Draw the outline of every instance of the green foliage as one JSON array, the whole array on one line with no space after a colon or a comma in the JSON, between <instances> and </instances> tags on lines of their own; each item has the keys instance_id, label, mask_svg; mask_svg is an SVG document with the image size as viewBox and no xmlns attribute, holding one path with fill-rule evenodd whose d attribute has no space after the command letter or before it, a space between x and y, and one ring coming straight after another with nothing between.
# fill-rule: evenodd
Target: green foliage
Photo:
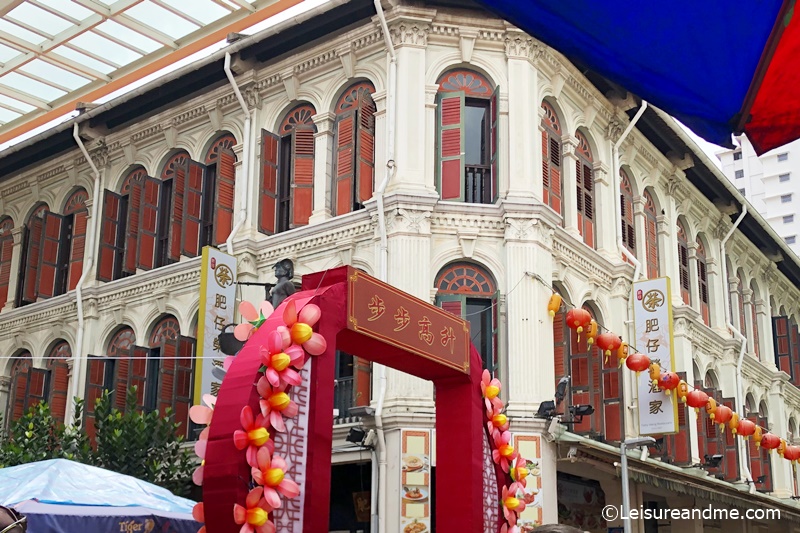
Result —
<instances>
[{"instance_id":1,"label":"green foliage","mask_svg":"<svg viewBox=\"0 0 800 533\"><path fill-rule=\"evenodd\" d=\"M0 434L0 467L10 466L49 459L64 458L96 466L138 478L164 487L181 496L188 496L191 486L191 475L194 467L193 460L178 431L181 423L174 423L172 411L168 409L163 418L158 411L144 412L138 408L136 386L127 392L125 410L121 411L114 406L107 390L95 403L95 448L82 425L83 401L75 397L75 419L70 425L58 424L52 417L49 406L44 401L31 408L23 417L12 423L6 432ZM5 427L0 420L0 428Z\"/></svg>"}]
</instances>

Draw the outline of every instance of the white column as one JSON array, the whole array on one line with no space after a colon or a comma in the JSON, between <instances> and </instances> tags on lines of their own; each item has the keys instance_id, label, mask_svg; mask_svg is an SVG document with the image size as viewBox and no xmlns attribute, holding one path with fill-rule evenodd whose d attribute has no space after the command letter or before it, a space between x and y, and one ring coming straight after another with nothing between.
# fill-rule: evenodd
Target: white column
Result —
<instances>
[{"instance_id":1,"label":"white column","mask_svg":"<svg viewBox=\"0 0 800 533\"><path fill-rule=\"evenodd\" d=\"M11 377L5 376L0 376L0 413L5 414L7 412L7 408L10 396Z\"/></svg>"},{"instance_id":2,"label":"white column","mask_svg":"<svg viewBox=\"0 0 800 533\"><path fill-rule=\"evenodd\" d=\"M12 228L11 233L13 241L12 255L7 300L5 304L0 312L7 311L13 308L18 291L22 289L19 286L19 272L21 267L20 263L22 252L22 239L24 226Z\"/></svg>"},{"instance_id":3,"label":"white column","mask_svg":"<svg viewBox=\"0 0 800 533\"><path fill-rule=\"evenodd\" d=\"M699 312L701 312L699 292L699 287L697 253L697 246L696 242L690 242L687 244L688 252L688 265L690 284L690 299L692 307ZM678 275L678 282L680 278Z\"/></svg>"},{"instance_id":4,"label":"white column","mask_svg":"<svg viewBox=\"0 0 800 533\"><path fill-rule=\"evenodd\" d=\"M617 226L619 222L616 212L616 205L619 201L619 197L615 198L612 180L619 180L618 176L610 176L609 167L600 161L596 161L593 166L594 192L595 200L594 204L595 246L597 250L614 262L620 260L620 253L617 247Z\"/></svg>"},{"instance_id":5,"label":"white column","mask_svg":"<svg viewBox=\"0 0 800 533\"><path fill-rule=\"evenodd\" d=\"M784 438L788 435L788 415L786 403L784 399L784 388L793 386L788 381L788 375L780 374L772 380L772 385L767 399L769 416L769 423L771 427L771 433ZM773 496L780 498L788 498L793 495L793 482L791 466L791 462L780 457L777 451L770 451L773 482Z\"/></svg>"},{"instance_id":6,"label":"white column","mask_svg":"<svg viewBox=\"0 0 800 533\"><path fill-rule=\"evenodd\" d=\"M723 324L725 315L723 305L727 305L724 296L724 284L721 279L718 259L707 252L706 263L709 305L709 323L710 327L714 328L722 335L728 335L727 327Z\"/></svg>"},{"instance_id":7,"label":"white column","mask_svg":"<svg viewBox=\"0 0 800 533\"><path fill-rule=\"evenodd\" d=\"M754 305L753 298L753 292L749 287L745 287L743 291L744 309L746 328L746 332L741 332L747 336L747 351L755 357L755 346L753 316L753 311L752 306Z\"/></svg>"},{"instance_id":8,"label":"white column","mask_svg":"<svg viewBox=\"0 0 800 533\"><path fill-rule=\"evenodd\" d=\"M313 178L314 187L313 192L313 210L309 220L310 224L318 223L331 217L331 194L332 180L334 129L335 114L328 112L315 115L312 119L317 129L315 136L314 171Z\"/></svg>"},{"instance_id":9,"label":"white column","mask_svg":"<svg viewBox=\"0 0 800 533\"><path fill-rule=\"evenodd\" d=\"M577 183L576 168L577 156L575 152L577 145L577 139L569 135L565 135L562 139L562 180L563 184L562 199L562 210L564 221L564 226L567 231L580 240L582 239L578 225L578 217L576 197Z\"/></svg>"},{"instance_id":10,"label":"white column","mask_svg":"<svg viewBox=\"0 0 800 533\"><path fill-rule=\"evenodd\" d=\"M501 160L501 167L506 166L508 179L507 197L527 200L536 199L540 201L542 196L541 173L542 164L541 137L538 128L532 128L530 124L540 124L538 109L538 72L531 64L530 60L534 45L533 41L522 33L508 32L505 49L508 68L508 87L506 88L508 96L508 128L504 129L500 139L508 148L508 157ZM540 185L536 186L536 176Z\"/></svg>"}]
</instances>

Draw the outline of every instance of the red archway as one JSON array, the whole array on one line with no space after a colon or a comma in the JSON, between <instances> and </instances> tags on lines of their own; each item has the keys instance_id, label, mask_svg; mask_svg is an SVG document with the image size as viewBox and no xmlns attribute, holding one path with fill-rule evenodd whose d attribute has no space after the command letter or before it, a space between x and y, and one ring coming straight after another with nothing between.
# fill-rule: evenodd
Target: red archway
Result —
<instances>
[{"instance_id":1,"label":"red archway","mask_svg":"<svg viewBox=\"0 0 800 533\"><path fill-rule=\"evenodd\" d=\"M357 356L434 382L436 389L437 461L436 526L439 531L480 533L498 530L500 524L499 499L504 474L492 463L480 386L481 358L469 342L469 329L463 320L347 266L303 277L302 291L290 297L299 308L312 302L323 310L317 331L327 339L327 351L309 362L302 371L303 383L291 392L300 405L300 412L286 433L274 434L276 451L291 458L293 479L301 485L301 497L287 502L273 514L279 532L314 533L328 530L333 414L334 354L337 348ZM259 397L254 384L261 364L259 350L268 332L281 323L285 301L240 351L221 385L211 425L205 459L204 490L205 520L208 533L234 533L240 529L233 521L233 504L243 502L249 489L250 471L244 453L235 448L231 434L240 427L239 414L246 404L257 410ZM495 470L490 482L485 480L484 472Z\"/></svg>"}]
</instances>

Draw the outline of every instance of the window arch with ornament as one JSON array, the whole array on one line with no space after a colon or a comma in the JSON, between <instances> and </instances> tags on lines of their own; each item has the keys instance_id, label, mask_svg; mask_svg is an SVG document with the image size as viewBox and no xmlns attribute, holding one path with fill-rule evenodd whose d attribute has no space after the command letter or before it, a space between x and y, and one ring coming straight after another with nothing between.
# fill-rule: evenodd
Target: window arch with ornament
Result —
<instances>
[{"instance_id":1,"label":"window arch with ornament","mask_svg":"<svg viewBox=\"0 0 800 533\"><path fill-rule=\"evenodd\" d=\"M593 248L596 248L596 230L595 226L596 218L595 188L594 183L593 169L594 161L591 147L587 136L579 130L576 134L577 145L576 150L576 171L577 193L578 230L583 239L584 243Z\"/></svg>"},{"instance_id":2,"label":"window arch with ornament","mask_svg":"<svg viewBox=\"0 0 800 533\"><path fill-rule=\"evenodd\" d=\"M549 206L558 214L562 216L563 202L563 179L562 158L563 148L562 139L563 133L561 123L555 108L550 102L543 101L541 105L543 113L540 129L542 130L542 157L543 203Z\"/></svg>"}]
</instances>

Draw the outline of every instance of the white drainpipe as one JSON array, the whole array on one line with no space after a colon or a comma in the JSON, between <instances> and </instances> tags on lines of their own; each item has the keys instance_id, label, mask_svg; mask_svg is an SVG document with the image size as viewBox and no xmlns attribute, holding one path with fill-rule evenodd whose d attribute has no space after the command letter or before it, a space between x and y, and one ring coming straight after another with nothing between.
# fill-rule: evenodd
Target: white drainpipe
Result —
<instances>
[{"instance_id":1,"label":"white drainpipe","mask_svg":"<svg viewBox=\"0 0 800 533\"><path fill-rule=\"evenodd\" d=\"M387 105L387 160L383 178L375 191L378 215L378 227L380 236L379 277L382 281L388 281L388 254L387 233L384 215L384 193L391 178L396 170L394 158L395 140L395 105L397 60L380 0L373 0L381 26L389 59L388 70ZM375 366L379 373L379 390L374 418L376 426L378 453L373 452L372 463L371 510L371 532L386 533L386 496L387 460L386 443L382 418L383 406L387 389L386 366L376 364Z\"/></svg>"},{"instance_id":2,"label":"white drainpipe","mask_svg":"<svg viewBox=\"0 0 800 533\"><path fill-rule=\"evenodd\" d=\"M746 347L747 338L733 324L728 305L723 305L725 314L727 327L731 332L741 343L736 368L736 411L742 416L744 416L744 404L743 391L742 368ZM747 213L747 204L742 201L742 211L732 227L721 241L720 246L723 282L728 296L730 302L730 292L728 278L725 247L727 242L739 225ZM740 464L743 475L744 481L749 483L749 490L751 494L756 492L755 485L752 480L747 457L746 447L743 439L739 439L738 443Z\"/></svg>"},{"instance_id":3,"label":"white drainpipe","mask_svg":"<svg viewBox=\"0 0 800 533\"><path fill-rule=\"evenodd\" d=\"M238 219L233 227L229 236L226 241L226 247L228 255L233 255L233 239L247 219L247 205L249 194L250 183L249 176L249 150L251 123L251 115L244 100L230 68L231 58L230 52L226 52L224 63L224 70L245 116L243 139L242 164L242 182L240 188L240 211Z\"/></svg>"},{"instance_id":4,"label":"white drainpipe","mask_svg":"<svg viewBox=\"0 0 800 533\"><path fill-rule=\"evenodd\" d=\"M78 323L73 361L70 399L78 395L77 389L83 370L83 362L85 358L83 345L85 328L82 293L83 286L93 267L95 249L96 231L98 220L98 211L100 207L101 174L92 160L79 135L79 126L76 122L73 126L73 136L78 146L85 157L94 175L94 181L93 200L91 208L91 222L87 228L86 245L86 253L81 276L78 281L75 292ZM72 403L68 401L67 410L67 420L74 415L72 411Z\"/></svg>"},{"instance_id":5,"label":"white drainpipe","mask_svg":"<svg viewBox=\"0 0 800 533\"><path fill-rule=\"evenodd\" d=\"M613 175L612 180L614 184L614 200L617 224L616 222L616 228L617 246L622 253L635 267L633 279L634 283L638 280L641 273L641 262L625 246L622 240L620 194L619 157L619 148L630 133L646 109L648 105L646 101L642 101L642 105L621 135L612 147L612 170ZM633 401L634 393L638 393L629 372L629 375L627 379L631 393L631 401L627 408L632 410L638 405ZM629 338L634 339L635 334L629 308L627 313L628 317L627 323L629 331L628 334Z\"/></svg>"}]
</instances>

